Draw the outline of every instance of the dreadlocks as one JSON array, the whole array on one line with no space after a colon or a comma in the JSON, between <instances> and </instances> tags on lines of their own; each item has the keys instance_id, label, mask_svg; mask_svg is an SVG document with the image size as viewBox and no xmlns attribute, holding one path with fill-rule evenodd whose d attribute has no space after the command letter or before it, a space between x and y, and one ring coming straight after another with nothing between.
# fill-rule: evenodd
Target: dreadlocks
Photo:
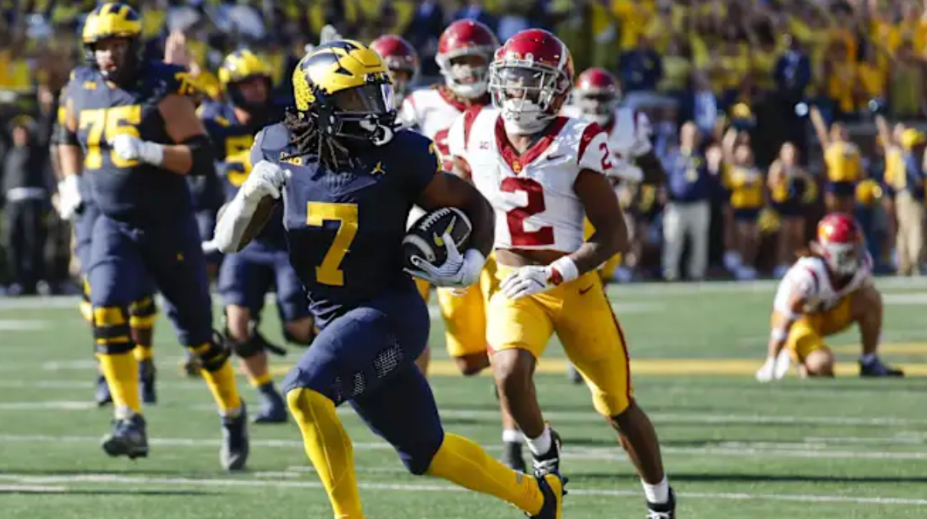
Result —
<instances>
[{"instance_id":1,"label":"dreadlocks","mask_svg":"<svg viewBox=\"0 0 927 519\"><path fill-rule=\"evenodd\" d=\"M288 109L285 114L284 125L291 133L290 144L297 149L294 153L288 155L283 159L301 156L314 155L327 168L337 172L345 161L350 164L352 160L349 151L345 146L321 131L316 120L318 116L307 113L301 113L293 109Z\"/></svg>"}]
</instances>

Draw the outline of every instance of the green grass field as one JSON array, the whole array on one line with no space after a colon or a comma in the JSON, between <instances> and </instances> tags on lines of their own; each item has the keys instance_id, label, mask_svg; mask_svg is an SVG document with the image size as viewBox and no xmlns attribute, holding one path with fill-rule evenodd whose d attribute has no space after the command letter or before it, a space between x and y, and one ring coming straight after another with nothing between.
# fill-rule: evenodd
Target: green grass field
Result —
<instances>
[{"instance_id":1,"label":"green grass field","mask_svg":"<svg viewBox=\"0 0 927 519\"><path fill-rule=\"evenodd\" d=\"M680 518L927 518L927 378L927 334L923 316L927 298L927 281L889 280L881 283L886 302L883 358L905 367L912 376L902 380L860 380L856 374L857 336L851 332L831 340L841 362L838 380L805 382L792 375L777 385L762 386L752 379L765 351L773 284L645 285L612 288L610 294L629 339L637 398L656 423L671 481L678 493ZM302 451L295 425L253 427L250 472L230 476L218 467L218 420L203 381L180 377L177 367L181 354L167 321L159 320L155 350L160 371L160 402L146 411L152 442L150 458L133 461L106 458L97 443L109 426L110 410L98 410L91 404L94 372L89 329L79 316L74 299L0 300L0 519L261 518L331 518L328 502ZM565 380L563 357L554 343L541 367L538 384L543 409L565 440L564 472L571 478L564 516L568 519L631 518L645 516L639 481L603 420L593 412L587 390ZM390 448L367 431L348 408L342 414L356 445L355 453L367 514L372 519L497 519L521 517L517 510L488 498L457 490L441 481L409 477ZM444 351L439 317L432 322L436 369L432 379L447 430L471 437L499 454L498 414L488 377L455 377ZM272 339L280 340L276 318L268 318L263 328ZM276 366L280 374L300 353L294 351ZM248 387L245 397L256 406L257 395Z\"/></svg>"}]
</instances>

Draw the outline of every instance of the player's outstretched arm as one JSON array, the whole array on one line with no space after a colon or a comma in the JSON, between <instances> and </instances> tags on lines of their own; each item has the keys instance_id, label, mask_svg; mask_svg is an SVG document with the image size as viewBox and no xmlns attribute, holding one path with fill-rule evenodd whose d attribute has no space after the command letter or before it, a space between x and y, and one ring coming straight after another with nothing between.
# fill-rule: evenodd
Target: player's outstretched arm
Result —
<instances>
[{"instance_id":1,"label":"player's outstretched arm","mask_svg":"<svg viewBox=\"0 0 927 519\"><path fill-rule=\"evenodd\" d=\"M461 209L469 219L472 227L470 241L471 248L477 249L485 259L492 250L494 235L494 212L488 200L471 184L462 178L450 173L438 171L424 190L416 202L418 206L428 211L445 207L455 207Z\"/></svg>"},{"instance_id":2,"label":"player's outstretched arm","mask_svg":"<svg viewBox=\"0 0 927 519\"><path fill-rule=\"evenodd\" d=\"M280 197L289 172L273 162L262 160L256 164L234 198L220 210L214 234L213 243L217 249L224 253L233 253L241 250L259 233L270 217L277 201Z\"/></svg>"},{"instance_id":3,"label":"player's outstretched arm","mask_svg":"<svg viewBox=\"0 0 927 519\"><path fill-rule=\"evenodd\" d=\"M774 307L771 319L771 330L767 348L767 357L765 363L755 374L756 379L761 382L767 382L783 378L790 367L789 355L784 350L791 328L801 316L807 298L800 286L797 291L790 280L784 279L780 286L774 303Z\"/></svg>"},{"instance_id":4,"label":"player's outstretched arm","mask_svg":"<svg viewBox=\"0 0 927 519\"><path fill-rule=\"evenodd\" d=\"M584 208L587 218L596 230L580 248L569 256L573 261L579 274L594 270L617 253L626 251L629 247L628 230L617 197L606 176L594 171L584 169L579 174L574 184L574 189Z\"/></svg>"}]
</instances>

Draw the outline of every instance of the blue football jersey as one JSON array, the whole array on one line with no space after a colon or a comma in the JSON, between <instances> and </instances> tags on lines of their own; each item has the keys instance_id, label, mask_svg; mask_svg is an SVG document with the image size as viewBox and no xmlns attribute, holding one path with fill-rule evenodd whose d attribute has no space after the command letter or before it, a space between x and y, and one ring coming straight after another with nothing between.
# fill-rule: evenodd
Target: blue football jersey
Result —
<instances>
[{"instance_id":1,"label":"blue football jersey","mask_svg":"<svg viewBox=\"0 0 927 519\"><path fill-rule=\"evenodd\" d=\"M291 262L308 292L311 308L320 326L360 303L371 299L388 290L415 290L411 278L403 269L402 241L406 233L406 224L409 211L440 167L433 143L427 137L401 129L387 145L367 150L363 157L356 157L355 165L342 171L329 171L312 156L291 156L295 150L290 143L290 133L281 123L264 129L257 137L252 152L252 163L267 159L291 171L283 194L284 220Z\"/></svg>"}]
</instances>

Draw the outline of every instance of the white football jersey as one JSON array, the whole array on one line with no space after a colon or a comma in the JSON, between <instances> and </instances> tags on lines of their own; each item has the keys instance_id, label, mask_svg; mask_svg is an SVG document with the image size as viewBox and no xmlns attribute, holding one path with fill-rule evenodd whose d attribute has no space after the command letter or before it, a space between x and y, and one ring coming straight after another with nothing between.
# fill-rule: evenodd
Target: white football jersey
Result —
<instances>
[{"instance_id":1,"label":"white football jersey","mask_svg":"<svg viewBox=\"0 0 927 519\"><path fill-rule=\"evenodd\" d=\"M648 153L652 150L652 129L648 117L643 113L628 107L619 107L615 112L612 125L602 128L608 135L610 149L616 157L615 166L612 170L612 175L628 180L638 182L643 179L643 172L634 163L635 159ZM570 117L585 118L578 106L568 105L562 109L562 114Z\"/></svg>"},{"instance_id":2,"label":"white football jersey","mask_svg":"<svg viewBox=\"0 0 927 519\"><path fill-rule=\"evenodd\" d=\"M469 110L452 124L448 137L451 155L466 160L474 186L492 203L496 215L495 248L508 249L548 249L571 253L576 251L583 242L585 211L574 190L574 184L580 171L585 169L604 174L610 173L614 158L610 152L606 134L595 124L575 118L559 117L552 122L545 136L520 155L511 147L506 136L499 111L490 107Z\"/></svg>"},{"instance_id":3,"label":"white football jersey","mask_svg":"<svg viewBox=\"0 0 927 519\"><path fill-rule=\"evenodd\" d=\"M439 154L444 160L448 156L447 141L447 131L456 118L466 109L465 105L447 94L443 89L435 88L429 88L412 92L404 99L399 112L399 119L407 127L417 127L420 132L434 141Z\"/></svg>"},{"instance_id":4,"label":"white football jersey","mask_svg":"<svg viewBox=\"0 0 927 519\"><path fill-rule=\"evenodd\" d=\"M806 301L804 312L810 313L827 311L837 306L844 298L860 288L872 284L872 259L867 253L862 265L847 285L838 291L833 287L825 260L819 257L813 256L800 258L789 270L780 283L774 302L774 309L786 315L791 313L790 302L794 295L801 295Z\"/></svg>"}]
</instances>

